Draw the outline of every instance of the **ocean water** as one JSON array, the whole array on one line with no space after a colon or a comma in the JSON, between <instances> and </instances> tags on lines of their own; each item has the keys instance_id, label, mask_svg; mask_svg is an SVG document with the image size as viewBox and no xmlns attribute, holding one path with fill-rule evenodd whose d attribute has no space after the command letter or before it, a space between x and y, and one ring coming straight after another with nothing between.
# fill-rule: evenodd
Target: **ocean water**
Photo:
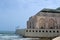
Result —
<instances>
[{"instance_id":1,"label":"ocean water","mask_svg":"<svg viewBox=\"0 0 60 40\"><path fill-rule=\"evenodd\" d=\"M16 33L10 32L0 32L0 40L38 40L38 38L24 38L21 36L14 34Z\"/></svg>"}]
</instances>

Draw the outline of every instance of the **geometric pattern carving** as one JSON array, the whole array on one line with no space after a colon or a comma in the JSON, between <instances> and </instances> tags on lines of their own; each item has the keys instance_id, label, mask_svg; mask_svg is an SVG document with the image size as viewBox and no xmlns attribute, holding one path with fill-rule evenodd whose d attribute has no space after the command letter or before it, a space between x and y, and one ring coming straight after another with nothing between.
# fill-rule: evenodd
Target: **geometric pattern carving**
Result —
<instances>
[{"instance_id":1,"label":"geometric pattern carving","mask_svg":"<svg viewBox=\"0 0 60 40\"><path fill-rule=\"evenodd\" d=\"M39 23L39 28L45 28L45 19L44 18L40 18Z\"/></svg>"},{"instance_id":2,"label":"geometric pattern carving","mask_svg":"<svg viewBox=\"0 0 60 40\"><path fill-rule=\"evenodd\" d=\"M55 28L55 23L56 23L54 19L52 18L50 18L48 22L48 27L51 29Z\"/></svg>"}]
</instances>

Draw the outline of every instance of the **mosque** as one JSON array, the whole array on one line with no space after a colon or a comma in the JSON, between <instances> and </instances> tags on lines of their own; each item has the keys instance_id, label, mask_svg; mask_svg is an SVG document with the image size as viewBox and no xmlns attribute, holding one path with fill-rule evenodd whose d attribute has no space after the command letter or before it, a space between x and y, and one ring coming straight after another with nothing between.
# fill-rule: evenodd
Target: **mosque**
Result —
<instances>
[{"instance_id":1,"label":"mosque","mask_svg":"<svg viewBox=\"0 0 60 40\"><path fill-rule=\"evenodd\" d=\"M53 40L51 39L59 36L60 36L60 8L55 9L51 9L45 8L43 9L36 14L37 15L31 16L27 22L27 28L25 29L18 29L17 28L16 33L25 37L29 37L38 38L49 40Z\"/></svg>"},{"instance_id":2,"label":"mosque","mask_svg":"<svg viewBox=\"0 0 60 40\"><path fill-rule=\"evenodd\" d=\"M43 9L36 14L37 15L31 16L27 22L27 28L30 29L30 28L33 29L60 29L60 12L59 8L55 9L45 9L47 8Z\"/></svg>"}]
</instances>

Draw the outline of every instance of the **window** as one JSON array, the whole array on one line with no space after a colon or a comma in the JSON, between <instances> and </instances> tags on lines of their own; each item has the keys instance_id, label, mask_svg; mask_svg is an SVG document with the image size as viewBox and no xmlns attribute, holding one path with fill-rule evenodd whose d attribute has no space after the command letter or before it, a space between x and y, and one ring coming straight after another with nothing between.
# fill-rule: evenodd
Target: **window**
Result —
<instances>
[{"instance_id":1,"label":"window","mask_svg":"<svg viewBox=\"0 0 60 40\"><path fill-rule=\"evenodd\" d=\"M36 32L38 32L37 29Z\"/></svg>"},{"instance_id":2,"label":"window","mask_svg":"<svg viewBox=\"0 0 60 40\"><path fill-rule=\"evenodd\" d=\"M33 30L32 30L33 32L35 31Z\"/></svg>"},{"instance_id":3,"label":"window","mask_svg":"<svg viewBox=\"0 0 60 40\"><path fill-rule=\"evenodd\" d=\"M44 18L40 18L39 23L39 28L44 29L46 25L45 23L46 23L45 19Z\"/></svg>"},{"instance_id":4,"label":"window","mask_svg":"<svg viewBox=\"0 0 60 40\"><path fill-rule=\"evenodd\" d=\"M28 31L31 32L31 30Z\"/></svg>"},{"instance_id":5,"label":"window","mask_svg":"<svg viewBox=\"0 0 60 40\"><path fill-rule=\"evenodd\" d=\"M56 32L59 33L59 31Z\"/></svg>"},{"instance_id":6,"label":"window","mask_svg":"<svg viewBox=\"0 0 60 40\"><path fill-rule=\"evenodd\" d=\"M46 32L48 32L47 29Z\"/></svg>"},{"instance_id":7,"label":"window","mask_svg":"<svg viewBox=\"0 0 60 40\"><path fill-rule=\"evenodd\" d=\"M25 31L28 32L28 30Z\"/></svg>"},{"instance_id":8,"label":"window","mask_svg":"<svg viewBox=\"0 0 60 40\"><path fill-rule=\"evenodd\" d=\"M41 32L41 30L38 31Z\"/></svg>"},{"instance_id":9,"label":"window","mask_svg":"<svg viewBox=\"0 0 60 40\"><path fill-rule=\"evenodd\" d=\"M50 31L49 31L50 33L52 32Z\"/></svg>"},{"instance_id":10,"label":"window","mask_svg":"<svg viewBox=\"0 0 60 40\"><path fill-rule=\"evenodd\" d=\"M54 31L53 31L54 33L56 32Z\"/></svg>"},{"instance_id":11,"label":"window","mask_svg":"<svg viewBox=\"0 0 60 40\"><path fill-rule=\"evenodd\" d=\"M55 25L56 22L55 21L53 18L50 18L48 22L48 25L50 29L53 29Z\"/></svg>"},{"instance_id":12,"label":"window","mask_svg":"<svg viewBox=\"0 0 60 40\"><path fill-rule=\"evenodd\" d=\"M45 30L41 31L44 32L44 31Z\"/></svg>"}]
</instances>

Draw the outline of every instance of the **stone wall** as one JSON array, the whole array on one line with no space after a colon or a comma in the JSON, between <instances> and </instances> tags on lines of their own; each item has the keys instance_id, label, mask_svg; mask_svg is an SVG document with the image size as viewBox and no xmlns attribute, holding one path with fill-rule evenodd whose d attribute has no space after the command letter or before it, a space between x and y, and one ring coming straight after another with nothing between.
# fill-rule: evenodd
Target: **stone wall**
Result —
<instances>
[{"instance_id":1,"label":"stone wall","mask_svg":"<svg viewBox=\"0 0 60 40\"><path fill-rule=\"evenodd\" d=\"M60 28L60 19L59 15L60 15L59 13L46 13L43 12L39 13L29 18L29 20L27 22L27 28L33 28L31 29L38 28L45 29L46 28L51 29Z\"/></svg>"}]
</instances>

